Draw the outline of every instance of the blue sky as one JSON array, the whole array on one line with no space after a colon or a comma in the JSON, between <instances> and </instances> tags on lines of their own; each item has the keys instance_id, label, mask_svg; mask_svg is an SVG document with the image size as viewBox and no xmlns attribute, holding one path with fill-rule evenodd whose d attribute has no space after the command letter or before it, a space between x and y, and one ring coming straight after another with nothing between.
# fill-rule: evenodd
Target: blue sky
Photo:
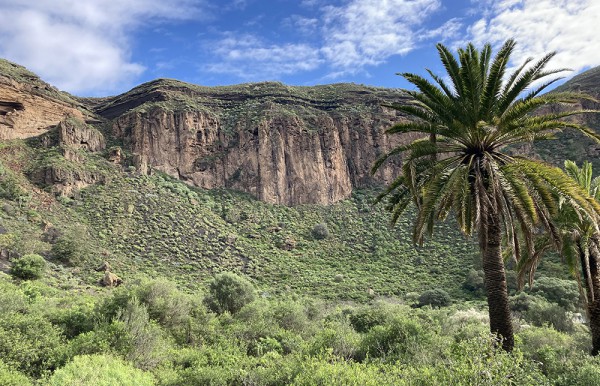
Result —
<instances>
[{"instance_id":1,"label":"blue sky","mask_svg":"<svg viewBox=\"0 0 600 386\"><path fill-rule=\"evenodd\" d=\"M559 68L568 67L574 70L569 76L600 64L600 41L597 37L597 24L600 20L600 0L296 0L0 0L0 57L22 64L58 88L82 96L104 96L123 92L140 83L160 77L174 78L202 85L220 85L273 80L295 85L309 85L339 82L350 82L387 87L408 87L397 72L414 72L425 75L425 67L443 75L434 47L438 41L455 48L470 40L480 45L488 41L496 47L509 38L515 38L519 44L512 65L519 65L529 56L538 57L550 51L559 52L551 66Z\"/></svg>"}]
</instances>

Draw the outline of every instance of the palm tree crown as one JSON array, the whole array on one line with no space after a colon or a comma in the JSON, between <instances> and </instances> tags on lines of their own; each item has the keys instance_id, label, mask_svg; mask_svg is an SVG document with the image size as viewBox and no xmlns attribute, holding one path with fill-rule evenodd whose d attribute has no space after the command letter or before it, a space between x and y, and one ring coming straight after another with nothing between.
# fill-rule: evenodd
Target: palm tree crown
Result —
<instances>
[{"instance_id":1,"label":"palm tree crown","mask_svg":"<svg viewBox=\"0 0 600 386\"><path fill-rule=\"evenodd\" d=\"M400 74L419 90L408 92L414 99L414 104L389 106L414 118L390 127L388 134L422 133L425 137L394 149L380 158L373 167L374 172L391 156L403 154L402 174L380 195L379 200L387 197L387 209L392 212L392 222L396 221L410 203L416 203L417 211L413 235L415 242L422 243L425 233L432 234L435 221L445 219L452 211L462 231L468 235L478 233L490 310L491 331L502 336L504 349L512 350L513 341L504 270L500 247L501 237L505 237L516 260L524 248L533 254L533 233L544 227L558 243L559 238L551 219L557 210L556 194L566 200L581 214L594 219L600 211L600 205L592 199L570 178L557 168L510 153L510 146L554 137L555 131L567 128L574 129L594 138L600 139L593 131L581 125L560 119L585 111L570 108L563 111L532 114L548 104L572 105L587 96L577 93L540 93L560 78L544 82L544 78L564 70L545 70L554 52L535 62L530 59L507 76L508 63L515 46L514 40L508 40L492 60L492 49L488 43L480 51L471 44L459 50L456 58L443 44L436 45L449 81L427 70L434 83L418 75L407 73Z\"/></svg>"}]
</instances>

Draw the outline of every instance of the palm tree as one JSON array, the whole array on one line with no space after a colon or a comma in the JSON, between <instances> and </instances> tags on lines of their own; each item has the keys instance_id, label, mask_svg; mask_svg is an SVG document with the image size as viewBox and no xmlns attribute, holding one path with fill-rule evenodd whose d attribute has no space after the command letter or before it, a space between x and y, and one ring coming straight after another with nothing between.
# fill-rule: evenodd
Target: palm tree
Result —
<instances>
[{"instance_id":1,"label":"palm tree","mask_svg":"<svg viewBox=\"0 0 600 386\"><path fill-rule=\"evenodd\" d=\"M581 213L593 220L600 212L600 205L586 195L578 185L558 168L511 153L510 146L553 137L555 131L565 128L575 129L593 138L600 139L593 131L573 122L565 122L560 119L584 111L570 108L562 111L531 115L540 107L551 104L571 106L585 96L577 93L540 93L560 78L543 82L545 77L565 70L545 70L546 66L555 53L548 54L538 61L528 60L509 75L504 76L516 42L507 40L492 60L492 47L488 43L479 51L472 43L458 50L456 58L442 43L436 46L448 80L427 70L434 83L418 75L407 73L400 74L418 89L408 93L415 99L413 104L389 106L414 118L397 124L388 130L388 134L421 133L423 137L406 145L398 146L378 159L372 169L373 173L391 156L403 154L402 172L377 199L387 198L387 209L392 212L393 224L412 202L417 210L413 231L414 242L422 243L425 234L433 234L435 220L444 220L452 211L462 232L467 235L478 234L489 310L491 332L498 336L505 350L512 350L514 342L501 243L504 236L515 259L519 259L523 249L534 253L533 234L545 228L558 244L559 237L551 220L557 211L556 194L562 197Z\"/></svg>"},{"instance_id":2,"label":"palm tree","mask_svg":"<svg viewBox=\"0 0 600 386\"><path fill-rule=\"evenodd\" d=\"M596 224L587 217L579 215L577 208L572 207L566 202L560 199L558 215L554 221L557 225L561 239L559 251L570 271L577 280L586 309L592 336L592 349L591 354L595 356L600 353L600 233ZM596 200L600 202L600 177L593 178L592 164L585 161L580 169L573 161L566 160L564 165L566 174L570 177L588 194ZM546 236L540 236L537 241L537 247L534 255L522 259L519 263L518 269L521 282L524 275L529 275L529 284L532 285L535 271L543 253L554 246Z\"/></svg>"}]
</instances>

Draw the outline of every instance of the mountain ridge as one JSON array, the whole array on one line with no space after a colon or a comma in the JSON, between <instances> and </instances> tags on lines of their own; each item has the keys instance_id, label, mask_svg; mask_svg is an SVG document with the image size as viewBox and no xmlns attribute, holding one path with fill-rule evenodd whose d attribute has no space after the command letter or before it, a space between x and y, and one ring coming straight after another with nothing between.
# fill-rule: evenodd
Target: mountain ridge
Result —
<instances>
[{"instance_id":1,"label":"mountain ridge","mask_svg":"<svg viewBox=\"0 0 600 386\"><path fill-rule=\"evenodd\" d=\"M92 129L102 132L110 149L111 156L123 168L132 166L144 174L157 170L201 188L228 188L246 192L265 202L289 205L313 203L327 205L349 197L352 190L387 184L398 175L401 159L392 160L373 176L369 168L378 157L396 146L416 139L410 135L388 137L384 131L397 123L409 118L384 105L412 102L405 90L381 88L347 83L312 86L289 86L276 81L212 87L192 84L172 79L157 79L141 84L122 94L99 98L78 98L57 90L23 67L7 61L0 61L0 139L25 138L43 134L67 119L74 118L85 123ZM559 158L572 158L579 162L585 157L594 161L598 153L597 145L569 133L563 133L557 143L537 145L532 149L545 159L556 163ZM593 86L600 83L598 67L577 76L555 90L583 90L595 96L600 94ZM581 122L599 129L600 119L589 115L577 118ZM74 125L81 131L72 133L77 138L90 137L85 125ZM582 107L595 109L599 106L592 101L582 101ZM78 189L65 188L59 191L70 194Z\"/></svg>"}]
</instances>

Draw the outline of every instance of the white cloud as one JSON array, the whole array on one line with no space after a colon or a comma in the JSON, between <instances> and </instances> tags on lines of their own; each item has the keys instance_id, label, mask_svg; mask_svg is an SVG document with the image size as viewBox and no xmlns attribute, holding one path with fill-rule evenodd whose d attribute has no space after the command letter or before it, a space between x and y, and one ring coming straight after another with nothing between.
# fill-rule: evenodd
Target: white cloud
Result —
<instances>
[{"instance_id":1,"label":"white cloud","mask_svg":"<svg viewBox=\"0 0 600 386\"><path fill-rule=\"evenodd\" d=\"M220 61L208 64L204 69L210 72L234 75L246 80L267 79L276 79L283 75L288 75L300 72L313 70L319 66L322 62L317 49L307 44L301 43L269 44L253 35L245 35L239 36L229 33L228 36L210 45L213 53Z\"/></svg>"},{"instance_id":2,"label":"white cloud","mask_svg":"<svg viewBox=\"0 0 600 386\"><path fill-rule=\"evenodd\" d=\"M339 71L351 73L361 69L365 66L382 64L389 56L405 54L414 49L420 38L420 33L428 33L419 28L430 15L440 9L442 3L438 0L353 0L341 7L330 6L324 7L324 36L325 42L322 48L323 54L332 67Z\"/></svg>"},{"instance_id":3,"label":"white cloud","mask_svg":"<svg viewBox=\"0 0 600 386\"><path fill-rule=\"evenodd\" d=\"M303 35L311 35L318 31L317 30L319 25L319 19L315 18L311 18L305 17L298 15L291 15L283 20L282 23L283 26L294 30L294 31Z\"/></svg>"},{"instance_id":4,"label":"white cloud","mask_svg":"<svg viewBox=\"0 0 600 386\"><path fill-rule=\"evenodd\" d=\"M577 72L592 66L600 65L600 42L596 28L600 19L600 0L486 0L482 17L468 28L468 37L479 45L488 42L496 46L502 44L506 39L514 38L518 43L513 56L513 65L520 65L527 57L540 58L547 53L557 50L557 55L550 63L549 68L571 68Z\"/></svg>"},{"instance_id":5,"label":"white cloud","mask_svg":"<svg viewBox=\"0 0 600 386\"><path fill-rule=\"evenodd\" d=\"M308 17L293 15L281 21L284 27L291 28L304 37L320 37L320 43L309 44L303 43L272 44L250 35L239 37L230 32L227 37L211 45L215 51L220 61L203 68L212 72L227 73L250 79L263 75L274 77L313 70L324 65L328 66L329 74L323 79L334 79L341 76L363 72L367 66L376 66L386 61L390 56L406 54L424 40L436 38L446 39L455 36L462 24L455 18L436 29L423 28L429 16L441 9L441 0L347 0L341 6L322 5L322 1L305 0L301 4L308 7L320 6L320 17Z\"/></svg>"},{"instance_id":6,"label":"white cloud","mask_svg":"<svg viewBox=\"0 0 600 386\"><path fill-rule=\"evenodd\" d=\"M75 93L102 93L120 89L121 83L130 84L145 68L138 63L133 62L128 48L128 34L134 29L152 22L163 20L181 20L199 16L198 1L188 0L126 0L114 1L92 0L36 0L0 0L0 56L24 65L40 75L47 81L62 89Z\"/></svg>"},{"instance_id":7,"label":"white cloud","mask_svg":"<svg viewBox=\"0 0 600 386\"><path fill-rule=\"evenodd\" d=\"M456 39L462 31L463 25L461 21L457 18L453 18L444 23L443 25L438 28L431 30L424 30L419 33L419 40L427 40L432 39L439 38L444 41L451 39Z\"/></svg>"}]
</instances>

